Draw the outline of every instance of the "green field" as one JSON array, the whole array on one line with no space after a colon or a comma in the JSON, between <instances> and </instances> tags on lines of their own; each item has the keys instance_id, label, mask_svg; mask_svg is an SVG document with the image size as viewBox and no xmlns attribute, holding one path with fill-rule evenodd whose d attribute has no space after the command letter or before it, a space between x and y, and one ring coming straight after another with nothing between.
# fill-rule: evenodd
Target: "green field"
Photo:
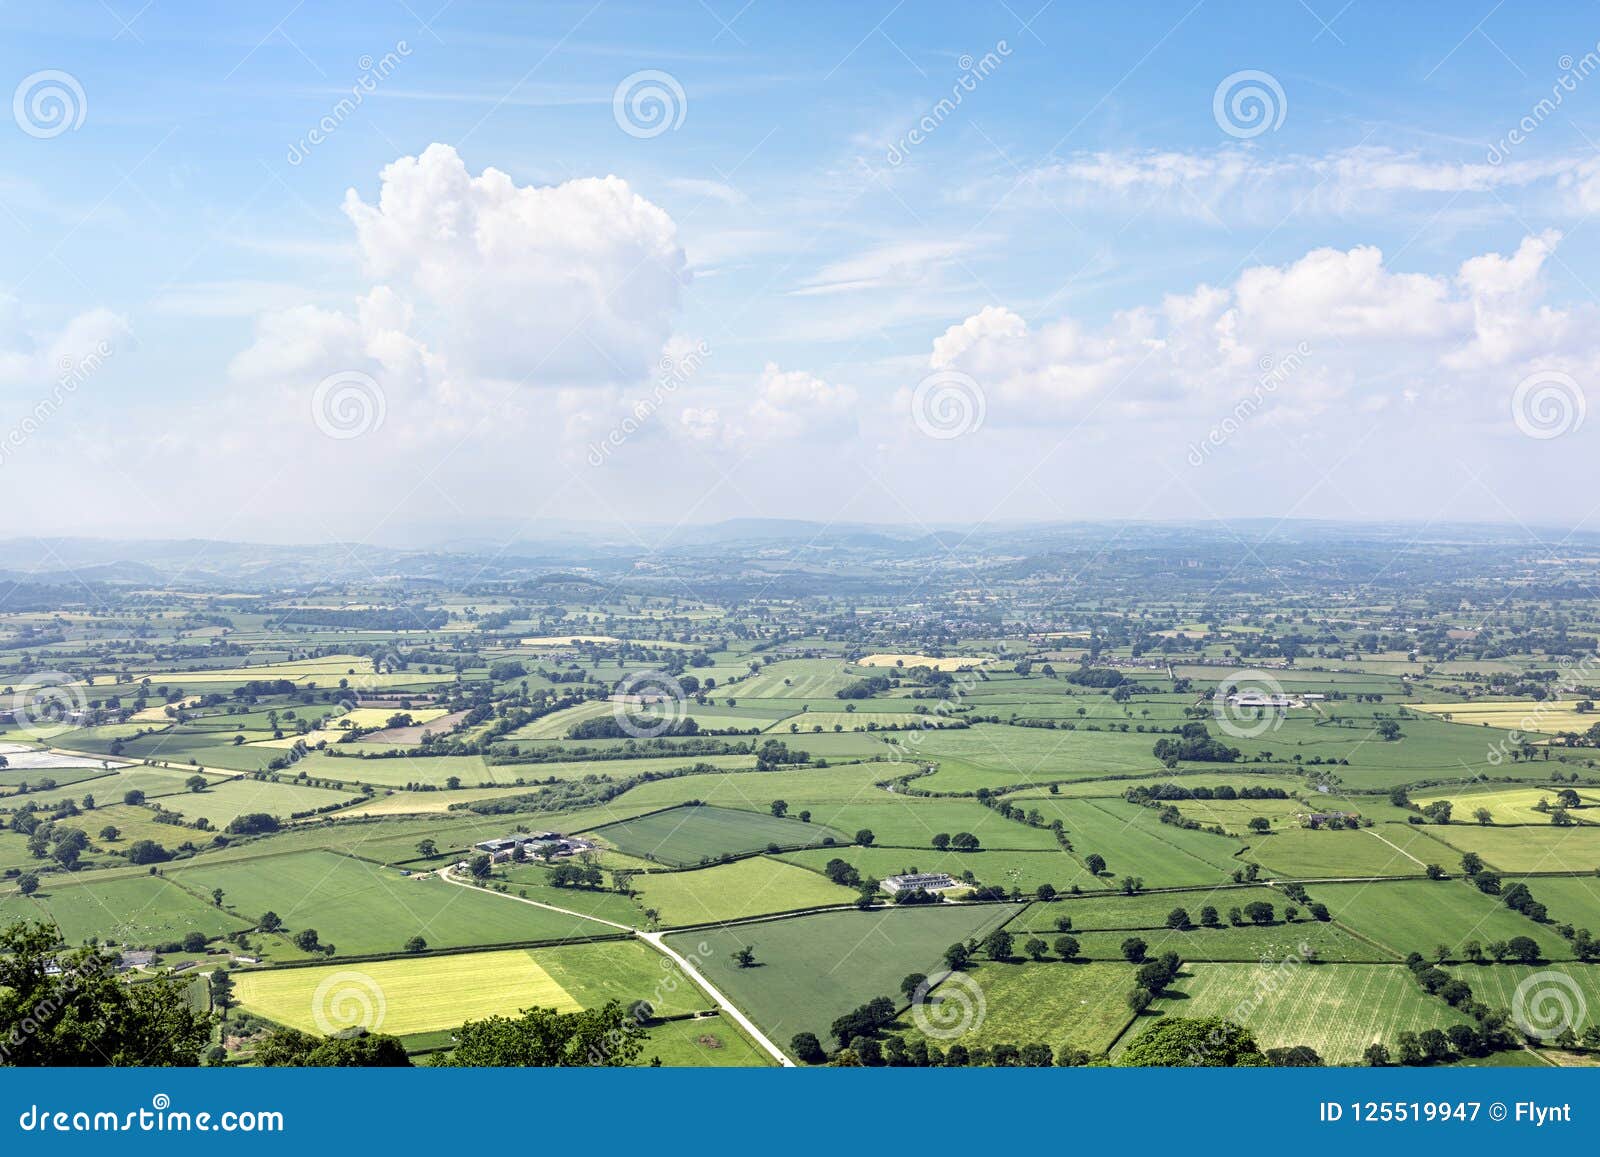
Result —
<instances>
[{"instance_id":1,"label":"green field","mask_svg":"<svg viewBox=\"0 0 1600 1157\"><path fill-rule=\"evenodd\" d=\"M986 934L1009 912L1005 906L970 906L933 909L828 913L726 929L698 929L667 937L677 951L696 957L708 980L735 1001L780 1047L787 1048L794 1033L810 1030L826 1041L832 1019L866 1001L884 994L899 999L899 982L907 973L934 971L950 943ZM754 946L758 967L738 968L730 955L744 944Z\"/></svg>"},{"instance_id":2,"label":"green field","mask_svg":"<svg viewBox=\"0 0 1600 1157\"><path fill-rule=\"evenodd\" d=\"M162 798L163 805L191 819L204 817L216 828L223 828L237 816L249 813L266 813L286 820L293 815L350 802L358 797L353 794L288 782L272 782L268 780L236 779L218 783L200 792L191 792Z\"/></svg>"},{"instance_id":3,"label":"green field","mask_svg":"<svg viewBox=\"0 0 1600 1157\"><path fill-rule=\"evenodd\" d=\"M1098 960L1122 960L1122 942L1131 936L1144 940L1151 957L1173 951L1186 961L1256 962L1302 956L1324 962L1380 963L1397 961L1398 956L1387 948L1359 938L1336 923L1320 922L1303 917L1291 923L1281 919L1281 905L1279 919L1270 925L1226 925L1221 928L1194 928L1184 931L1166 929L1098 931L1074 931L1083 957ZM1038 933L1048 943L1053 941L1053 934ZM1222 908L1222 918L1227 921L1227 908Z\"/></svg>"},{"instance_id":4,"label":"green field","mask_svg":"<svg viewBox=\"0 0 1600 1157\"><path fill-rule=\"evenodd\" d=\"M1262 1049L1308 1044L1329 1064L1360 1064L1366 1046L1378 1041L1392 1048L1399 1032L1445 1027L1468 1019L1443 1002L1424 994L1404 965L1300 965L1197 964L1185 967L1170 996L1161 996L1118 1042L1118 1051L1147 1030L1159 1014L1224 1017L1249 1027Z\"/></svg>"},{"instance_id":5,"label":"green field","mask_svg":"<svg viewBox=\"0 0 1600 1157\"><path fill-rule=\"evenodd\" d=\"M1313 894L1329 906L1339 921L1356 932L1403 955L1414 950L1430 957L1441 943L1451 950L1451 959L1459 959L1463 944L1470 939L1484 943L1526 935L1536 940L1547 959L1572 959L1571 946L1549 926L1537 924L1504 906L1497 897L1486 895L1460 879L1437 881L1397 881L1378 884L1319 884ZM1543 879L1529 881L1534 895L1541 900L1548 891Z\"/></svg>"},{"instance_id":6,"label":"green field","mask_svg":"<svg viewBox=\"0 0 1600 1157\"><path fill-rule=\"evenodd\" d=\"M1134 982L1135 966L1124 963L984 963L960 975L972 978L981 994L981 1013L971 1016L971 1027L957 1036L931 1036L919 1030L909 1013L900 1018L908 1039L922 1038L943 1049L957 1042L969 1048L1007 1043L1019 1045L1037 1042L1048 1044L1058 1056L1066 1048L1081 1049L1096 1055L1106 1052L1132 1018L1124 999ZM961 981L951 978L932 990L928 1022L936 1029L947 1032L962 1025ZM948 1023L939 1018L938 1007L946 995L952 1001Z\"/></svg>"},{"instance_id":7,"label":"green field","mask_svg":"<svg viewBox=\"0 0 1600 1157\"><path fill-rule=\"evenodd\" d=\"M774 663L763 668L760 672L724 687L721 696L733 695L741 699L823 699L835 702L833 694L855 680L873 672L859 670L835 660L810 660L798 659Z\"/></svg>"},{"instance_id":8,"label":"green field","mask_svg":"<svg viewBox=\"0 0 1600 1157\"><path fill-rule=\"evenodd\" d=\"M1600 933L1600 878L1592 875L1567 877L1538 877L1525 880L1537 900L1546 904L1552 921L1556 923L1569 923L1576 927L1585 927Z\"/></svg>"},{"instance_id":9,"label":"green field","mask_svg":"<svg viewBox=\"0 0 1600 1157\"><path fill-rule=\"evenodd\" d=\"M653 872L633 878L641 906L659 911L662 925L677 926L733 920L763 914L850 903L856 898L856 891L835 885L820 874L760 855L721 865L676 872Z\"/></svg>"},{"instance_id":10,"label":"green field","mask_svg":"<svg viewBox=\"0 0 1600 1157\"><path fill-rule=\"evenodd\" d=\"M817 845L831 839L841 844L847 841L843 834L825 826L758 812L715 806L694 806L677 808L590 830L600 839L621 852L647 860L680 866L710 862L725 854L733 855L764 849L773 844L782 847Z\"/></svg>"},{"instance_id":11,"label":"green field","mask_svg":"<svg viewBox=\"0 0 1600 1157\"><path fill-rule=\"evenodd\" d=\"M1453 806L1453 819L1465 823L1476 822L1475 814L1478 809L1489 810L1494 824L1516 824L1549 825L1551 810L1556 806L1558 787L1510 787L1497 785L1489 788L1474 787L1463 790L1430 789L1418 792L1412 799L1420 807L1437 800L1449 800ZM1581 802L1578 807L1569 810L1574 820L1587 823L1600 822L1600 793L1586 788L1577 791ZM1547 806L1541 811L1535 806L1542 802Z\"/></svg>"},{"instance_id":12,"label":"green field","mask_svg":"<svg viewBox=\"0 0 1600 1157\"><path fill-rule=\"evenodd\" d=\"M875 711L814 711L792 715L774 722L765 729L769 732L780 735L790 733L793 727L797 743L803 743L808 734L816 731L829 732L839 730L853 731L923 729L933 729L951 725L952 721L936 716L905 712Z\"/></svg>"},{"instance_id":13,"label":"green field","mask_svg":"<svg viewBox=\"0 0 1600 1157\"><path fill-rule=\"evenodd\" d=\"M1113 774L1160 771L1161 765L1153 756L1150 736L1081 729L1071 731L1016 727L1003 724L980 724L965 729L945 730L922 735L915 749L916 759L938 763L937 773L918 779L917 787L934 792L971 793L982 787L997 789L1095 778Z\"/></svg>"},{"instance_id":14,"label":"green field","mask_svg":"<svg viewBox=\"0 0 1600 1157\"><path fill-rule=\"evenodd\" d=\"M1494 965L1456 967L1449 971L1472 988L1475 998L1493 1007L1513 1010L1514 1017L1520 1009L1529 1022L1542 1030L1558 1030L1561 1023L1569 1024L1578 1036L1586 1027L1600 1023L1600 966L1558 963L1546 966Z\"/></svg>"},{"instance_id":15,"label":"green field","mask_svg":"<svg viewBox=\"0 0 1600 1157\"><path fill-rule=\"evenodd\" d=\"M208 896L213 888L224 889L225 908L254 924L265 910L277 912L290 934L312 927L343 954L398 952L410 937L421 935L433 949L611 935L616 931L593 921L553 912L475 888L459 886L428 876L403 877L395 870L334 852L310 851L172 871L171 879L194 892ZM268 956L298 958L284 937L262 937Z\"/></svg>"},{"instance_id":16,"label":"green field","mask_svg":"<svg viewBox=\"0 0 1600 1157\"><path fill-rule=\"evenodd\" d=\"M777 1064L766 1052L754 1044L731 1019L721 1016L707 1016L668 1021L647 1026L647 1039L640 1060L645 1063L656 1057L664 1067L763 1067Z\"/></svg>"},{"instance_id":17,"label":"green field","mask_svg":"<svg viewBox=\"0 0 1600 1157\"><path fill-rule=\"evenodd\" d=\"M1013 931L1034 931L1055 932L1057 918L1070 918L1073 931L1141 929L1163 929L1169 914L1176 908L1183 907L1193 923L1199 923L1202 907L1209 905L1217 909L1220 918L1225 918L1229 908L1259 901L1271 903L1281 912L1286 899L1281 891L1264 886L1230 887L1130 896L1117 892L1104 892L1079 897L1069 896L1051 902L1030 904L1007 925Z\"/></svg>"},{"instance_id":18,"label":"green field","mask_svg":"<svg viewBox=\"0 0 1600 1157\"><path fill-rule=\"evenodd\" d=\"M1431 830L1458 850L1477 852L1489 866L1507 873L1551 872L1595 872L1600 869L1600 828L1589 826L1564 828L1550 827L1485 827L1470 824L1454 823Z\"/></svg>"},{"instance_id":19,"label":"green field","mask_svg":"<svg viewBox=\"0 0 1600 1157\"><path fill-rule=\"evenodd\" d=\"M99 881L86 874L82 880L65 881L59 876L46 878L39 892L28 898L12 893L0 895L0 924L19 919L39 919L56 924L65 943L80 944L94 936L120 944L147 947L179 940L195 930L212 939L250 926L254 920L245 920L185 891L165 878L146 875Z\"/></svg>"},{"instance_id":20,"label":"green field","mask_svg":"<svg viewBox=\"0 0 1600 1157\"><path fill-rule=\"evenodd\" d=\"M813 822L823 823L851 836L863 829L874 832L874 847L884 846L931 850L933 837L940 832L950 836L964 831L978 836L981 846L988 849L1054 851L1060 847L1050 830L1006 819L995 810L969 800L919 797L874 790L853 803L824 802L813 805Z\"/></svg>"},{"instance_id":21,"label":"green field","mask_svg":"<svg viewBox=\"0 0 1600 1157\"><path fill-rule=\"evenodd\" d=\"M1418 826L1395 824L1377 824L1370 828L1327 830L1288 828L1254 839L1248 857L1259 861L1269 873L1290 878L1320 878L1421 875L1428 863L1444 864L1460 857Z\"/></svg>"},{"instance_id":22,"label":"green field","mask_svg":"<svg viewBox=\"0 0 1600 1157\"><path fill-rule=\"evenodd\" d=\"M1238 840L1161 823L1156 811L1113 799L1043 799L1030 802L1029 807L1037 805L1047 822L1060 817L1078 858L1097 853L1106 861L1106 871L1113 880L1129 875L1143 878L1149 887L1222 883L1243 863L1235 855L1243 849Z\"/></svg>"}]
</instances>

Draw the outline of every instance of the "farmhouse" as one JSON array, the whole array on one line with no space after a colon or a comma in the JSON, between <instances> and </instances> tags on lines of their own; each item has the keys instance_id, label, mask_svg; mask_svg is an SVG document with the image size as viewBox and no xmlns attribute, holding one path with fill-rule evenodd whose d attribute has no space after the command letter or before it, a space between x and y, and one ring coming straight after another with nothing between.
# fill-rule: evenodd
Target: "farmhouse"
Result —
<instances>
[{"instance_id":1,"label":"farmhouse","mask_svg":"<svg viewBox=\"0 0 1600 1157\"><path fill-rule=\"evenodd\" d=\"M1227 698L1227 703L1231 706L1257 708L1288 708L1291 704L1291 700L1286 695L1268 695L1256 692L1249 692L1239 693L1231 693Z\"/></svg>"},{"instance_id":2,"label":"farmhouse","mask_svg":"<svg viewBox=\"0 0 1600 1157\"><path fill-rule=\"evenodd\" d=\"M479 851L489 854L493 862L502 862L514 858L515 851L519 846L527 857L549 858L574 855L595 848L592 842L554 832L536 833L513 833L507 836L478 842L473 846Z\"/></svg>"},{"instance_id":3,"label":"farmhouse","mask_svg":"<svg viewBox=\"0 0 1600 1157\"><path fill-rule=\"evenodd\" d=\"M931 892L938 892L958 887L957 882L947 873L913 873L888 876L883 880L881 885L885 891L892 894L904 890L913 891L919 889Z\"/></svg>"},{"instance_id":4,"label":"farmhouse","mask_svg":"<svg viewBox=\"0 0 1600 1157\"><path fill-rule=\"evenodd\" d=\"M1317 828L1327 824L1338 823L1348 825L1356 823L1360 818L1360 814L1355 812L1330 811L1326 812L1299 813L1297 817L1301 820L1303 825L1312 828Z\"/></svg>"}]
</instances>

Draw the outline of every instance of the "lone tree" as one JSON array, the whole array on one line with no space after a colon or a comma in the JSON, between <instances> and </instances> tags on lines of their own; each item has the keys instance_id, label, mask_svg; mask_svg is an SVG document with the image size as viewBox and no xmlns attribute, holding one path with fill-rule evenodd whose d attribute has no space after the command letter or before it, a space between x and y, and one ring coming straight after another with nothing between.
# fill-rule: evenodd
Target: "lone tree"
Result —
<instances>
[{"instance_id":1,"label":"lone tree","mask_svg":"<svg viewBox=\"0 0 1600 1157\"><path fill-rule=\"evenodd\" d=\"M774 799L770 805L770 811L773 816L777 818L783 818L786 814L788 809L788 805L786 801L781 799Z\"/></svg>"},{"instance_id":2,"label":"lone tree","mask_svg":"<svg viewBox=\"0 0 1600 1157\"><path fill-rule=\"evenodd\" d=\"M1003 929L996 929L985 938L984 947L989 958L996 961L1004 961L1010 959L1013 951L1013 935Z\"/></svg>"},{"instance_id":3,"label":"lone tree","mask_svg":"<svg viewBox=\"0 0 1600 1157\"><path fill-rule=\"evenodd\" d=\"M791 1051L803 1064L821 1064L827 1060L827 1055L816 1035L810 1032L802 1032L793 1037L791 1043Z\"/></svg>"},{"instance_id":4,"label":"lone tree","mask_svg":"<svg viewBox=\"0 0 1600 1157\"><path fill-rule=\"evenodd\" d=\"M750 945L745 945L732 953L732 958L740 968L748 968L753 966L756 962L754 948Z\"/></svg>"},{"instance_id":5,"label":"lone tree","mask_svg":"<svg viewBox=\"0 0 1600 1157\"><path fill-rule=\"evenodd\" d=\"M283 928L282 920L274 911L268 910L259 918L258 927L260 931L269 933L278 931Z\"/></svg>"},{"instance_id":6,"label":"lone tree","mask_svg":"<svg viewBox=\"0 0 1600 1157\"><path fill-rule=\"evenodd\" d=\"M1106 868L1106 862L1103 857L1096 853L1091 853L1085 857L1084 862L1091 874L1098 876L1105 872Z\"/></svg>"},{"instance_id":7,"label":"lone tree","mask_svg":"<svg viewBox=\"0 0 1600 1157\"><path fill-rule=\"evenodd\" d=\"M409 939L404 946L404 950L409 953L421 953L427 951L427 942L422 936L418 935Z\"/></svg>"}]
</instances>

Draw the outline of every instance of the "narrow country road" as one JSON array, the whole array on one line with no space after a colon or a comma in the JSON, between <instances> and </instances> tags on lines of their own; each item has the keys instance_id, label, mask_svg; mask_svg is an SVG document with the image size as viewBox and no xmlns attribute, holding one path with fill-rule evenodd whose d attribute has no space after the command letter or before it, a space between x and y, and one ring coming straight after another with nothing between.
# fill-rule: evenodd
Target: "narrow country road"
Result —
<instances>
[{"instance_id":1,"label":"narrow country road","mask_svg":"<svg viewBox=\"0 0 1600 1157\"><path fill-rule=\"evenodd\" d=\"M724 995L685 957L664 943L664 932L640 932L638 936L675 962L683 972L703 988L717 1004L722 1011L738 1023L754 1041L784 1067L795 1067L793 1062L755 1024Z\"/></svg>"},{"instance_id":2,"label":"narrow country road","mask_svg":"<svg viewBox=\"0 0 1600 1157\"><path fill-rule=\"evenodd\" d=\"M642 940L675 963L684 974L710 996L722 1012L736 1022L762 1050L784 1067L794 1067L794 1062L718 989L684 956L664 943L664 933L643 931L614 921L509 894L490 891L489 894L553 911L597 922L626 932ZM438 869L437 876L459 887L472 888L472 884L455 877L450 867Z\"/></svg>"}]
</instances>

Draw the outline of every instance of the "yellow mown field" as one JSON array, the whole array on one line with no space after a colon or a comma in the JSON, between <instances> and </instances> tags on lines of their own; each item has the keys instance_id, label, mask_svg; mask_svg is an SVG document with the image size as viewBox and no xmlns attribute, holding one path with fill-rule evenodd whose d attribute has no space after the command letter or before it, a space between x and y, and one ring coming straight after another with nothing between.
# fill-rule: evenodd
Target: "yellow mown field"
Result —
<instances>
[{"instance_id":1,"label":"yellow mown field","mask_svg":"<svg viewBox=\"0 0 1600 1157\"><path fill-rule=\"evenodd\" d=\"M990 657L961 656L937 658L917 654L895 653L884 653L865 656L855 665L866 667L897 667L902 665L906 668L921 666L942 671L954 671L982 666L992 661Z\"/></svg>"},{"instance_id":2,"label":"yellow mown field","mask_svg":"<svg viewBox=\"0 0 1600 1157\"><path fill-rule=\"evenodd\" d=\"M574 1012L582 1006L523 949L366 962L360 964L235 973L235 994L241 1006L271 1020L307 1032L325 1034L356 1025L396 1035L448 1029L491 1015L516 1015L521 1008L539 1006Z\"/></svg>"},{"instance_id":3,"label":"yellow mown field","mask_svg":"<svg viewBox=\"0 0 1600 1157\"><path fill-rule=\"evenodd\" d=\"M1600 721L1600 712L1579 712L1576 708L1577 700L1538 702L1528 700L1468 703L1406 704L1409 709L1439 716L1450 716L1452 722L1474 726L1487 725L1491 727L1550 734L1566 731L1583 732Z\"/></svg>"}]
</instances>

